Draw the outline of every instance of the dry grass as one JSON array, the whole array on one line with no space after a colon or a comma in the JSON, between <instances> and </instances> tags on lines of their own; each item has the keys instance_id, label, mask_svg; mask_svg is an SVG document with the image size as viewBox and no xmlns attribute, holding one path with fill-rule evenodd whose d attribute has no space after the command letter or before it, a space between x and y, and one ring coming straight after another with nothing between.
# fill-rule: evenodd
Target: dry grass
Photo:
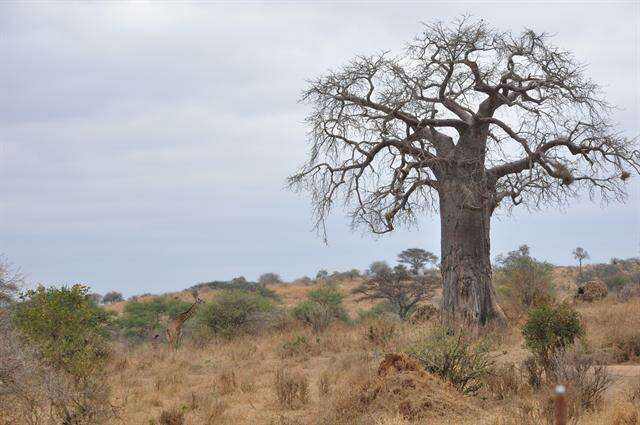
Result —
<instances>
[{"instance_id":1,"label":"dry grass","mask_svg":"<svg viewBox=\"0 0 640 425\"><path fill-rule=\"evenodd\" d=\"M522 363L527 354L518 328L487 330L499 364L489 380L486 391L474 397L465 396L434 377L421 378L408 373L400 373L386 381L381 381L377 369L387 353L401 352L431 332L434 323L387 323L373 321L356 324L334 323L327 331L316 335L303 327L289 324L271 333L229 340L214 340L201 347L191 346L187 340L179 352L171 353L162 346L144 345L132 348L117 347L109 371L109 383L113 390L112 403L119 407L119 418L111 423L158 424L162 412L180 411L188 425L231 424L297 425L304 424L351 424L404 425L427 420L431 424L544 424L549 413L548 397L551 391L544 385L536 392L529 387ZM576 304L587 327L588 347L595 351L609 347L614 339L640 330L640 299L632 299L624 303L608 299L600 302ZM637 424L638 400L631 397L632 390L604 392L601 406L580 416L580 424ZM287 306L291 306L302 300L313 286L299 285L273 285ZM364 307L347 296L346 305L351 315ZM344 282L341 285L345 293L357 282ZM203 298L213 297L215 291L202 291ZM420 394L431 394L431 399L421 398ZM413 392L407 385L420 389ZM425 406L434 406L425 412Z\"/></svg>"},{"instance_id":2,"label":"dry grass","mask_svg":"<svg viewBox=\"0 0 640 425\"><path fill-rule=\"evenodd\" d=\"M633 298L625 302L620 302L610 298L603 301L591 304L587 303L577 305L587 329L587 336L590 346L601 351L607 355L606 360L610 362L624 362L629 361L638 362L640 358L640 313L640 298Z\"/></svg>"}]
</instances>

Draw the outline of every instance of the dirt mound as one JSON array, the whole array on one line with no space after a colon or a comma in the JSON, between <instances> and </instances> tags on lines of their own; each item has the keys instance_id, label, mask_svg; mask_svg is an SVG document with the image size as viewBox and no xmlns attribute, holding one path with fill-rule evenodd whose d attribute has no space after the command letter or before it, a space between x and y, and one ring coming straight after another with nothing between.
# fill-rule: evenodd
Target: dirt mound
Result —
<instances>
[{"instance_id":1,"label":"dirt mound","mask_svg":"<svg viewBox=\"0 0 640 425\"><path fill-rule=\"evenodd\" d=\"M438 317L440 313L439 309L435 306L430 304L426 304L417 307L414 312L411 316L409 320L411 324L418 324L427 322Z\"/></svg>"},{"instance_id":2,"label":"dirt mound","mask_svg":"<svg viewBox=\"0 0 640 425\"><path fill-rule=\"evenodd\" d=\"M476 410L469 400L449 384L438 377L426 372L417 361L404 354L388 354L379 366L377 377L363 387L359 401L369 409L376 410L397 411L407 420L439 418L452 415L463 415L468 414Z\"/></svg>"},{"instance_id":3,"label":"dirt mound","mask_svg":"<svg viewBox=\"0 0 640 425\"><path fill-rule=\"evenodd\" d=\"M598 280L594 280L586 283L577 289L575 297L580 300L590 302L606 298L608 291L607 286L603 282Z\"/></svg>"}]
</instances>

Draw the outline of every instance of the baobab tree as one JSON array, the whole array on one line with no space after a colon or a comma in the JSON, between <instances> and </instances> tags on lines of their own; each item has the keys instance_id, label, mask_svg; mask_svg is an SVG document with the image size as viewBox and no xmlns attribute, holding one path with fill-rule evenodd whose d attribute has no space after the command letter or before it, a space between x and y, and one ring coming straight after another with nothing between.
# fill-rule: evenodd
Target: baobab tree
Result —
<instances>
[{"instance_id":1,"label":"baobab tree","mask_svg":"<svg viewBox=\"0 0 640 425\"><path fill-rule=\"evenodd\" d=\"M526 30L520 34L494 29L484 22L463 17L448 25L438 22L430 24L397 57L387 53L357 57L343 67L310 82L301 99L313 107L307 118L311 146L309 159L289 180L293 188L310 192L318 230L326 236L324 221L336 201L343 201L349 211L353 226L365 225L375 234L388 233L401 224L413 224L423 212L439 212L441 225L441 269L443 284L442 308L444 321L461 320L472 323L485 323L492 318L503 318L491 281L490 244L490 221L496 209L524 205L534 209L568 201L583 190L604 201L625 199L625 181L640 170L640 162L635 140L626 140L611 124L610 109L598 86L584 75L584 66L574 60L570 53L554 46L547 34Z\"/></svg>"},{"instance_id":2,"label":"baobab tree","mask_svg":"<svg viewBox=\"0 0 640 425\"><path fill-rule=\"evenodd\" d=\"M578 247L574 249L573 254L574 258L579 262L579 275L582 276L582 264L585 259L589 259L590 257L587 251L580 247Z\"/></svg>"}]
</instances>

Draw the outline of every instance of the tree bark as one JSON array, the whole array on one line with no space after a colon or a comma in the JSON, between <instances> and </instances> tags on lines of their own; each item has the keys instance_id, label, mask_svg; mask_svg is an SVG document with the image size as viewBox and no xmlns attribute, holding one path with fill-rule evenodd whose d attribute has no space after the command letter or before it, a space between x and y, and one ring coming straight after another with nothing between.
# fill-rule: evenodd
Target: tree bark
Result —
<instances>
[{"instance_id":1,"label":"tree bark","mask_svg":"<svg viewBox=\"0 0 640 425\"><path fill-rule=\"evenodd\" d=\"M483 325L492 320L504 323L506 318L496 301L495 289L492 284L492 273L490 257L490 221L493 208L492 203L491 188L487 188L487 182L483 172L471 173L477 178L469 179L455 177L446 179L440 192L441 244L442 265L441 270L443 281L442 318L446 324L460 323L474 325Z\"/></svg>"}]
</instances>

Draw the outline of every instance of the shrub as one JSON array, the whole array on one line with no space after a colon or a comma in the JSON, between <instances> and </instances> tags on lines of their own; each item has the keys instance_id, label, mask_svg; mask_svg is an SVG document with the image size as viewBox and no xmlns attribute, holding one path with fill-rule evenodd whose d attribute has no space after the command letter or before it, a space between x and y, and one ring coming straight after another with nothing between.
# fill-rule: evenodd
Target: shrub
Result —
<instances>
[{"instance_id":1,"label":"shrub","mask_svg":"<svg viewBox=\"0 0 640 425\"><path fill-rule=\"evenodd\" d=\"M102 301L103 297L101 294L95 293L90 293L92 294L88 294L88 298L90 299L97 304L100 304Z\"/></svg>"},{"instance_id":2,"label":"shrub","mask_svg":"<svg viewBox=\"0 0 640 425\"><path fill-rule=\"evenodd\" d=\"M328 306L310 301L304 301L296 306L292 311L292 313L296 318L300 320L305 324L311 326L315 332L320 332L326 329L331 323L335 319L329 307Z\"/></svg>"},{"instance_id":3,"label":"shrub","mask_svg":"<svg viewBox=\"0 0 640 425\"><path fill-rule=\"evenodd\" d=\"M334 319L347 320L347 315L342 303L344 296L335 285L327 284L319 288L309 291L307 295L308 299L297 305L292 312L294 316L313 328L317 332L324 330Z\"/></svg>"},{"instance_id":4,"label":"shrub","mask_svg":"<svg viewBox=\"0 0 640 425\"><path fill-rule=\"evenodd\" d=\"M344 296L340 290L335 285L327 284L316 289L309 291L307 295L310 301L327 306L334 314L336 318L346 318L346 313L342 304Z\"/></svg>"},{"instance_id":5,"label":"shrub","mask_svg":"<svg viewBox=\"0 0 640 425\"><path fill-rule=\"evenodd\" d=\"M117 320L117 324L123 336L131 341L140 342L158 334L161 334L163 330L163 318L168 317L174 317L181 312L186 310L190 305L190 303L180 300L167 297L159 297L151 300L143 301L130 301L126 303L121 317Z\"/></svg>"},{"instance_id":6,"label":"shrub","mask_svg":"<svg viewBox=\"0 0 640 425\"><path fill-rule=\"evenodd\" d=\"M280 276L276 273L268 272L270 273L265 273L261 275L258 279L258 283L264 286L264 285L271 284L277 284L282 283L282 280Z\"/></svg>"},{"instance_id":7,"label":"shrub","mask_svg":"<svg viewBox=\"0 0 640 425\"><path fill-rule=\"evenodd\" d=\"M23 405L31 412L23 419L28 423L39 423L40 418L49 417L49 423L75 424L98 423L114 414L113 408L109 403L109 388L104 383L104 367L107 356L107 340L110 321L109 314L97 306L87 295L87 286L75 285L70 288L45 288L41 286L22 295L21 300L15 307L13 319L18 335L5 326L3 331L9 331L9 338L1 344L0 356L3 360L0 367L0 383L0 396L15 396L12 411ZM10 350L10 356L5 356L5 350Z\"/></svg>"},{"instance_id":8,"label":"shrub","mask_svg":"<svg viewBox=\"0 0 640 425\"><path fill-rule=\"evenodd\" d=\"M159 419L160 425L184 425L185 423L184 413L181 409L173 408L169 410L164 410L162 411Z\"/></svg>"},{"instance_id":9,"label":"shrub","mask_svg":"<svg viewBox=\"0 0 640 425\"><path fill-rule=\"evenodd\" d=\"M330 280L334 282L338 282L343 281L352 280L360 277L361 275L360 271L357 269L353 269L348 271L342 272L334 271L329 277Z\"/></svg>"},{"instance_id":10,"label":"shrub","mask_svg":"<svg viewBox=\"0 0 640 425\"><path fill-rule=\"evenodd\" d=\"M222 291L213 301L204 305L197 314L196 322L213 333L227 337L235 336L236 334L244 332L253 332L261 325L265 325L265 319L275 310L272 301L256 292L252 292L238 289L227 289Z\"/></svg>"},{"instance_id":11,"label":"shrub","mask_svg":"<svg viewBox=\"0 0 640 425\"><path fill-rule=\"evenodd\" d=\"M524 386L522 370L516 367L514 363L509 363L502 366L494 368L494 370L489 373L485 379L485 384L488 389L494 396L497 400L502 400L517 396L523 390Z\"/></svg>"},{"instance_id":12,"label":"shrub","mask_svg":"<svg viewBox=\"0 0 640 425\"><path fill-rule=\"evenodd\" d=\"M365 336L368 341L374 345L381 346L385 346L395 335L397 330L395 321L381 317L372 321L368 324Z\"/></svg>"},{"instance_id":13,"label":"shrub","mask_svg":"<svg viewBox=\"0 0 640 425\"><path fill-rule=\"evenodd\" d=\"M309 400L309 387L308 378L300 372L296 371L292 371L285 369L281 369L276 371L274 384L278 401L281 406L286 408L293 409L307 404Z\"/></svg>"},{"instance_id":14,"label":"shrub","mask_svg":"<svg viewBox=\"0 0 640 425\"><path fill-rule=\"evenodd\" d=\"M105 294L102 298L102 302L105 304L115 303L116 302L120 302L124 300L122 293L114 291L110 291Z\"/></svg>"},{"instance_id":15,"label":"shrub","mask_svg":"<svg viewBox=\"0 0 640 425\"><path fill-rule=\"evenodd\" d=\"M0 309L5 308L14 301L14 298L20 288L24 283L24 277L17 268L10 263L4 256L0 254Z\"/></svg>"},{"instance_id":16,"label":"shrub","mask_svg":"<svg viewBox=\"0 0 640 425\"><path fill-rule=\"evenodd\" d=\"M323 269L318 271L316 275L315 280L317 283L328 284L332 283L332 281L328 271Z\"/></svg>"},{"instance_id":17,"label":"shrub","mask_svg":"<svg viewBox=\"0 0 640 425\"><path fill-rule=\"evenodd\" d=\"M298 285L310 285L314 283L312 279L310 277L306 276L302 276L302 277L296 279L291 283Z\"/></svg>"},{"instance_id":18,"label":"shrub","mask_svg":"<svg viewBox=\"0 0 640 425\"><path fill-rule=\"evenodd\" d=\"M567 303L563 303L556 306L544 305L530 310L527 322L523 326L522 331L525 341L526 346L533 352L541 363L545 370L549 371L551 356L559 350L569 346L573 343L576 338L584 335L584 331L580 321L579 313Z\"/></svg>"},{"instance_id":19,"label":"shrub","mask_svg":"<svg viewBox=\"0 0 640 425\"><path fill-rule=\"evenodd\" d=\"M499 265L494 276L494 280L498 294L505 298L517 309L519 314L531 307L547 303L553 298L554 286L552 274L553 266L548 263L538 261L530 256L528 247L524 245L517 250L510 252L504 257L498 257L497 261Z\"/></svg>"},{"instance_id":20,"label":"shrub","mask_svg":"<svg viewBox=\"0 0 640 425\"><path fill-rule=\"evenodd\" d=\"M640 284L633 283L629 283L619 290L616 295L619 301L627 301L633 297L640 296Z\"/></svg>"},{"instance_id":21,"label":"shrub","mask_svg":"<svg viewBox=\"0 0 640 425\"><path fill-rule=\"evenodd\" d=\"M420 324L425 323L438 318L440 314L439 308L431 304L425 304L417 307L409 319L410 323L415 324Z\"/></svg>"},{"instance_id":22,"label":"shrub","mask_svg":"<svg viewBox=\"0 0 640 425\"><path fill-rule=\"evenodd\" d=\"M87 297L88 286L75 285L71 287L47 288L40 286L34 290L28 291L21 296L22 301L17 304L14 315L14 323L24 338L37 349L52 366L74 376L81 377L89 375L95 370L101 368L106 360L108 334L110 322L110 315Z\"/></svg>"},{"instance_id":23,"label":"shrub","mask_svg":"<svg viewBox=\"0 0 640 425\"><path fill-rule=\"evenodd\" d=\"M220 395L225 395L233 393L237 391L238 385L236 376L235 371L231 370L229 371L225 371L219 374L216 384L216 389Z\"/></svg>"},{"instance_id":24,"label":"shrub","mask_svg":"<svg viewBox=\"0 0 640 425\"><path fill-rule=\"evenodd\" d=\"M292 339L287 341L282 345L282 349L281 354L283 358L289 357L293 357L299 355L307 353L310 349L310 345L306 337L301 335L297 335Z\"/></svg>"},{"instance_id":25,"label":"shrub","mask_svg":"<svg viewBox=\"0 0 640 425\"><path fill-rule=\"evenodd\" d=\"M593 410L601 403L605 391L609 388L612 383L612 379L607 372L605 367L600 365L596 365L592 359L585 353L581 351L573 349L574 350L561 350L555 353L551 360L551 366L554 376L554 381L564 383L567 388L571 416L577 416L582 409Z\"/></svg>"},{"instance_id":26,"label":"shrub","mask_svg":"<svg viewBox=\"0 0 640 425\"><path fill-rule=\"evenodd\" d=\"M489 348L485 342L481 340L475 341L462 331L452 332L443 327L439 327L425 340L410 349L409 354L418 359L429 372L436 374L450 382L460 391L466 394L474 394L483 386L485 377L489 374L494 364L489 354Z\"/></svg>"},{"instance_id":27,"label":"shrub","mask_svg":"<svg viewBox=\"0 0 640 425\"><path fill-rule=\"evenodd\" d=\"M604 281L609 291L616 292L620 290L631 282L631 280L627 275L618 274L607 278Z\"/></svg>"},{"instance_id":28,"label":"shrub","mask_svg":"<svg viewBox=\"0 0 640 425\"><path fill-rule=\"evenodd\" d=\"M357 313L359 321L363 321L376 318L387 313L392 313L392 307L387 303L384 302L376 304L370 308L365 310L358 310Z\"/></svg>"}]
</instances>

